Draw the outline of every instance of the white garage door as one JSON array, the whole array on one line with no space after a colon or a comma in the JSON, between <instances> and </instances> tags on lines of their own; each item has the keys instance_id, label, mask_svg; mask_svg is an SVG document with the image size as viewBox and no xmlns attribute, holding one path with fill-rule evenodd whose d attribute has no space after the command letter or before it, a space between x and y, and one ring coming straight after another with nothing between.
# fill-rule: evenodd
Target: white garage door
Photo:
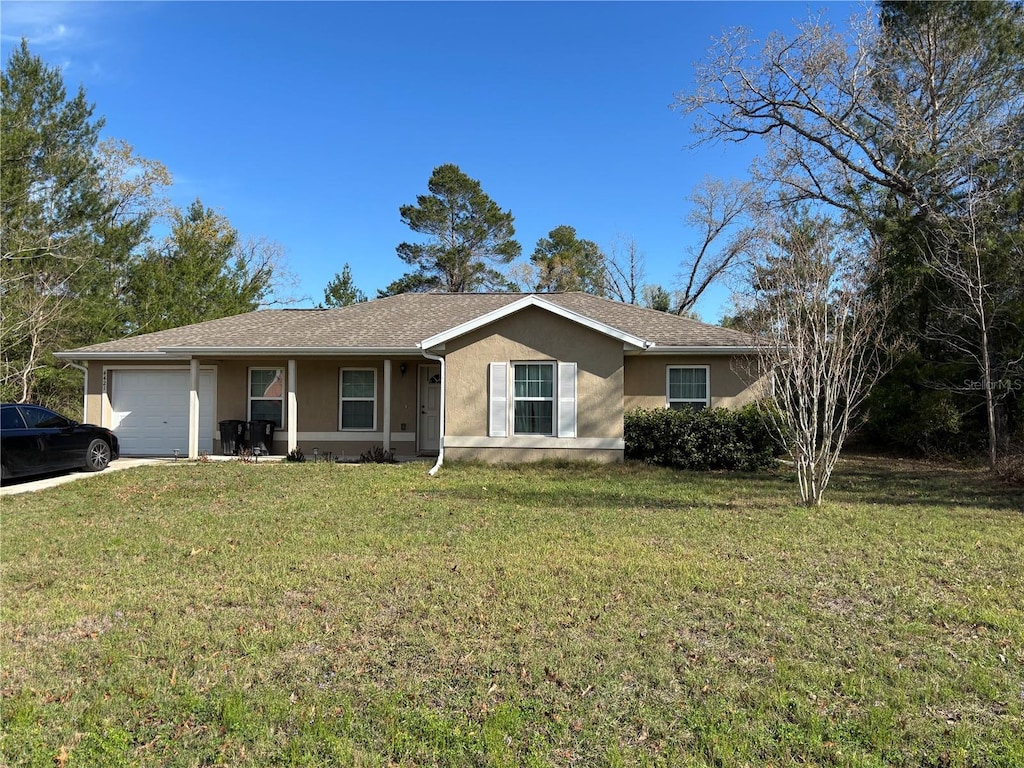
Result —
<instances>
[{"instance_id":1,"label":"white garage door","mask_svg":"<svg viewBox=\"0 0 1024 768\"><path fill-rule=\"evenodd\" d=\"M121 454L129 456L171 456L176 448L182 456L188 456L188 426L190 374L188 370L161 371L149 370L143 371L115 370L113 374L112 411L111 428L119 438ZM203 370L200 374L200 400L199 451L213 453L214 400L214 373Z\"/></svg>"}]
</instances>

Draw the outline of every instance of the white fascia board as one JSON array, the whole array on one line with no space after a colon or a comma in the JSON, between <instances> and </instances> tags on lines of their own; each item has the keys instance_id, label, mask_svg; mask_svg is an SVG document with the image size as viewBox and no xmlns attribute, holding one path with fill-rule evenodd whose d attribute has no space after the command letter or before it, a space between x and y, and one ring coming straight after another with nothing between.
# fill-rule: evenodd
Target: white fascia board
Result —
<instances>
[{"instance_id":1,"label":"white fascia board","mask_svg":"<svg viewBox=\"0 0 1024 768\"><path fill-rule=\"evenodd\" d=\"M451 340L529 307L538 307L602 334L620 340L625 344L641 349L646 349L651 346L650 342L543 299L536 295L531 294L492 311L423 340L417 346L421 349L432 349Z\"/></svg>"},{"instance_id":2,"label":"white fascia board","mask_svg":"<svg viewBox=\"0 0 1024 768\"><path fill-rule=\"evenodd\" d=\"M753 354L758 351L758 347L754 346L652 346L647 350L638 351L632 354L677 355L683 354L694 355L702 354L707 355L726 355Z\"/></svg>"},{"instance_id":3,"label":"white fascia board","mask_svg":"<svg viewBox=\"0 0 1024 768\"><path fill-rule=\"evenodd\" d=\"M115 360L136 361L187 360L195 356L238 357L266 356L270 355L294 357L313 356L420 356L419 348L326 348L258 347L165 347L150 351L114 352L93 351L89 352L55 352L55 358L66 360Z\"/></svg>"},{"instance_id":4,"label":"white fascia board","mask_svg":"<svg viewBox=\"0 0 1024 768\"><path fill-rule=\"evenodd\" d=\"M151 361L175 359L188 360L190 355L184 354L174 354L162 351L130 352L104 352L100 351L82 352L69 351L54 353L55 358L66 360L116 360Z\"/></svg>"}]
</instances>

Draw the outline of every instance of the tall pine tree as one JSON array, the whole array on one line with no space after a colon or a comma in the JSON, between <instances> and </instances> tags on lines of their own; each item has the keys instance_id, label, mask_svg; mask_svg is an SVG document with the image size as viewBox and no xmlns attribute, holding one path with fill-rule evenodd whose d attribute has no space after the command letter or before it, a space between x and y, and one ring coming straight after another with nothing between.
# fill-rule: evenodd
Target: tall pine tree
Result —
<instances>
[{"instance_id":1,"label":"tall pine tree","mask_svg":"<svg viewBox=\"0 0 1024 768\"><path fill-rule=\"evenodd\" d=\"M513 237L515 232L512 211L504 211L482 190L480 182L469 177L452 163L435 168L428 183L428 195L418 195L416 205L405 205L400 208L401 218L413 231L428 236L425 243L401 243L396 249L400 259L416 268L378 293L383 296L412 291L469 292L483 290L509 290L514 287L501 270L521 253L521 246Z\"/></svg>"}]
</instances>

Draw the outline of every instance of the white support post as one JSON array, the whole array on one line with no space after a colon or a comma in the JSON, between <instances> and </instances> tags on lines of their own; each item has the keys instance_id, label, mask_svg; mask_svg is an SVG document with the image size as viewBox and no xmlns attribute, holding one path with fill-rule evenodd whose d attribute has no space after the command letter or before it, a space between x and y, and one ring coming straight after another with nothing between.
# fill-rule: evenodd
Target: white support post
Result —
<instances>
[{"instance_id":1,"label":"white support post","mask_svg":"<svg viewBox=\"0 0 1024 768\"><path fill-rule=\"evenodd\" d=\"M384 375L383 388L383 449L388 452L391 448L391 391L392 361L385 358L383 366Z\"/></svg>"},{"instance_id":2,"label":"white support post","mask_svg":"<svg viewBox=\"0 0 1024 768\"><path fill-rule=\"evenodd\" d=\"M199 458L199 441L200 403L199 396L200 374L200 361L196 358L191 358L190 363L189 419L188 434L188 457L194 460Z\"/></svg>"},{"instance_id":3,"label":"white support post","mask_svg":"<svg viewBox=\"0 0 1024 768\"><path fill-rule=\"evenodd\" d=\"M295 359L289 359L287 366L287 451L291 452L297 449L297 397L296 393L297 373L296 375L297 365Z\"/></svg>"}]
</instances>

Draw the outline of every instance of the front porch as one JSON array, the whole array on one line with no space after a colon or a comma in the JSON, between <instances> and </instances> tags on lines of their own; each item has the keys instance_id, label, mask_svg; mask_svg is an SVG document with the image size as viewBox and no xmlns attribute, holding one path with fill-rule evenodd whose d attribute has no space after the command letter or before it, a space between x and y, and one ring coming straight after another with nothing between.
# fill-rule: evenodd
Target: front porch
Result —
<instances>
[{"instance_id":1,"label":"front porch","mask_svg":"<svg viewBox=\"0 0 1024 768\"><path fill-rule=\"evenodd\" d=\"M222 421L251 422L261 420L273 423L273 434L268 446L270 455L284 456L298 448L309 458L315 454L352 461L373 448L391 452L403 459L437 456L440 446L441 406L441 363L413 356L330 356L322 353L316 356L192 355L186 359L141 365L109 360L88 367L85 420L113 428L122 441L124 456L177 456L188 459L225 454L219 426Z\"/></svg>"},{"instance_id":2,"label":"front porch","mask_svg":"<svg viewBox=\"0 0 1024 768\"><path fill-rule=\"evenodd\" d=\"M349 461L374 448L395 452L396 457L411 458L437 455L440 443L440 365L424 359L386 358L381 359L347 358L342 360L292 358L285 361L217 361L217 402L210 405L216 410L218 422L224 419L267 419L276 425L269 453L283 455L299 449L307 458L316 455ZM195 369L205 364L201 358L190 361L193 385L189 399L202 411ZM199 456L199 443L193 439L191 426L200 420L190 412L190 458ZM215 430L214 453L222 453L219 430Z\"/></svg>"}]
</instances>

